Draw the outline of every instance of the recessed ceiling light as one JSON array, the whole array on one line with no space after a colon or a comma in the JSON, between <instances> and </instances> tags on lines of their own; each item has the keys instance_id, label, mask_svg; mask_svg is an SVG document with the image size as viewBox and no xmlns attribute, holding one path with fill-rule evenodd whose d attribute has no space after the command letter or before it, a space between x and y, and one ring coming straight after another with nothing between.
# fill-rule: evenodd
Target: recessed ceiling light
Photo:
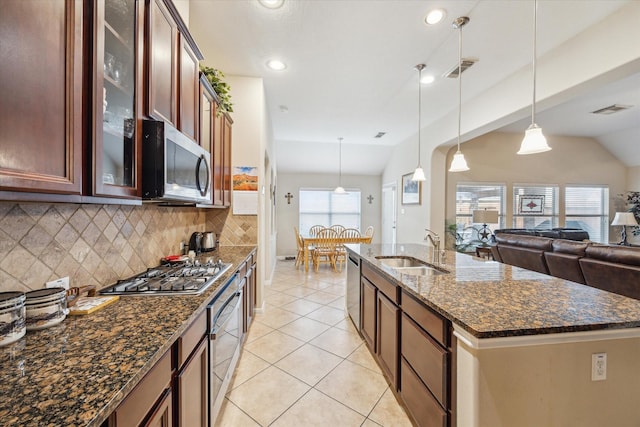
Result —
<instances>
[{"instance_id":1,"label":"recessed ceiling light","mask_svg":"<svg viewBox=\"0 0 640 427\"><path fill-rule=\"evenodd\" d=\"M270 9L276 9L282 6L284 2L284 0L258 0L259 3L263 6Z\"/></svg>"},{"instance_id":2,"label":"recessed ceiling light","mask_svg":"<svg viewBox=\"0 0 640 427\"><path fill-rule=\"evenodd\" d=\"M428 13L424 20L426 24L430 25L434 25L442 21L443 19L446 15L446 13L444 9L434 9Z\"/></svg>"},{"instance_id":3,"label":"recessed ceiling light","mask_svg":"<svg viewBox=\"0 0 640 427\"><path fill-rule=\"evenodd\" d=\"M271 59L273 60L270 60L266 63L267 67L273 70L277 71L281 71L287 68L286 64L281 61L276 59Z\"/></svg>"},{"instance_id":4,"label":"recessed ceiling light","mask_svg":"<svg viewBox=\"0 0 640 427\"><path fill-rule=\"evenodd\" d=\"M435 81L435 77L432 75L426 75L422 77L420 81L423 84L430 84L434 82Z\"/></svg>"}]
</instances>

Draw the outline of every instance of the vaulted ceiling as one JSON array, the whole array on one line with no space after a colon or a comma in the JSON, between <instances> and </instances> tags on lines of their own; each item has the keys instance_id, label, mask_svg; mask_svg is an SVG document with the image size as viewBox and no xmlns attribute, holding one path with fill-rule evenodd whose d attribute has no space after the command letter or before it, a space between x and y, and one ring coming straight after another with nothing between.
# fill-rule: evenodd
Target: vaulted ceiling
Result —
<instances>
[{"instance_id":1,"label":"vaulted ceiling","mask_svg":"<svg viewBox=\"0 0 640 427\"><path fill-rule=\"evenodd\" d=\"M277 150L278 172L337 172L338 137L344 137L342 166L344 174L380 174L394 146L414 136L418 125L417 111L418 77L413 67L420 62L428 65L423 74L433 74L435 82L422 86L422 126L428 125L457 109L457 80L442 77L457 65L458 31L452 28L452 21L459 16L469 16L472 21L463 29L463 57L479 59L477 63L463 74L463 104L513 74L531 65L533 29L533 2L505 0L462 0L450 1L395 0L287 0L277 9L264 8L257 0L189 0L189 23L205 56L205 64L219 68L227 74L262 77ZM539 112L537 121L549 134L591 136L597 139L628 166L640 166L640 151L635 146L640 140L640 73L627 75ZM540 0L538 8L538 55L543 56L634 0ZM612 104L627 104L635 107L613 115L596 117L586 113ZM429 27L423 22L427 12L437 7L445 8L447 15L441 23ZM284 71L268 70L265 62L276 57L288 65ZM504 131L523 132L530 120L524 119L505 127ZM382 138L374 138L378 132L386 132ZM531 86L521 89L530 94Z\"/></svg>"}]
</instances>

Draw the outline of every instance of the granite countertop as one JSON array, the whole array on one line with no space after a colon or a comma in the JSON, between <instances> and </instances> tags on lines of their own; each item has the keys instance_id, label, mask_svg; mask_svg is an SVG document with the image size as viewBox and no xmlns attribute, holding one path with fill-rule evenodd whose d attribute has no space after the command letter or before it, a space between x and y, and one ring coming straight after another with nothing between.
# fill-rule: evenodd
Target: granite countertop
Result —
<instances>
[{"instance_id":1,"label":"granite countertop","mask_svg":"<svg viewBox=\"0 0 640 427\"><path fill-rule=\"evenodd\" d=\"M446 251L445 261L437 267L450 272L442 275L420 276L399 273L383 265L375 256L410 256L429 262L432 258L432 246L416 244L394 245L379 245L347 245L348 249L378 269L385 276L472 335L477 338L505 337L640 327L640 301L587 286L528 270L451 251Z\"/></svg>"},{"instance_id":2,"label":"granite countertop","mask_svg":"<svg viewBox=\"0 0 640 427\"><path fill-rule=\"evenodd\" d=\"M88 315L67 317L61 324L41 331L30 331L16 343L0 348L0 365L2 369L0 385L0 426L99 426L109 415L205 308L220 286L225 283L254 248L253 246L221 247L212 255L234 265L203 293L196 296L121 296L119 301Z\"/></svg>"}]
</instances>

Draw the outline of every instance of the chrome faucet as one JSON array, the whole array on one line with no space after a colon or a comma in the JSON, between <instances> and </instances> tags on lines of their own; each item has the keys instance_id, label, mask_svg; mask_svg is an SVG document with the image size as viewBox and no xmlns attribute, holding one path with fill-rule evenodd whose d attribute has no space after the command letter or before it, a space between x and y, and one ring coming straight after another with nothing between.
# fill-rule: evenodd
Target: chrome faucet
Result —
<instances>
[{"instance_id":1,"label":"chrome faucet","mask_svg":"<svg viewBox=\"0 0 640 427\"><path fill-rule=\"evenodd\" d=\"M432 263L436 264L440 264L440 238L438 234L429 229L425 228L426 233L424 238L425 242L427 239L434 247Z\"/></svg>"}]
</instances>

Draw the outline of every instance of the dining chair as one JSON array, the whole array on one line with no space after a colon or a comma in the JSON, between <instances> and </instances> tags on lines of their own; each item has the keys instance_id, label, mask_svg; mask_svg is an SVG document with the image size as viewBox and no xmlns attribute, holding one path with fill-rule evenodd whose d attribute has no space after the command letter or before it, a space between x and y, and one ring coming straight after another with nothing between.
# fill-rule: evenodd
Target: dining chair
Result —
<instances>
[{"instance_id":1,"label":"dining chair","mask_svg":"<svg viewBox=\"0 0 640 427\"><path fill-rule=\"evenodd\" d=\"M293 226L296 240L297 248L297 252L295 260L295 268L298 269L299 265L303 263L304 261L304 244L301 236L297 228L298 227Z\"/></svg>"},{"instance_id":2,"label":"dining chair","mask_svg":"<svg viewBox=\"0 0 640 427\"><path fill-rule=\"evenodd\" d=\"M335 232L329 229L325 229L320 231L316 237L315 247L312 253L312 258L315 270L317 272L321 263L328 263L336 272L336 251Z\"/></svg>"},{"instance_id":3,"label":"dining chair","mask_svg":"<svg viewBox=\"0 0 640 427\"><path fill-rule=\"evenodd\" d=\"M365 231L364 236L369 238L367 242L367 243L371 243L374 233L374 227L369 225Z\"/></svg>"},{"instance_id":4,"label":"dining chair","mask_svg":"<svg viewBox=\"0 0 640 427\"><path fill-rule=\"evenodd\" d=\"M336 264L338 271L342 271L343 264L346 264L347 253L346 248L343 243L336 246ZM359 230L354 228L346 228L340 233L339 238L360 238L361 234Z\"/></svg>"},{"instance_id":5,"label":"dining chair","mask_svg":"<svg viewBox=\"0 0 640 427\"><path fill-rule=\"evenodd\" d=\"M341 234L344 229L347 228L341 225L331 225L329 228L337 232L339 236Z\"/></svg>"},{"instance_id":6,"label":"dining chair","mask_svg":"<svg viewBox=\"0 0 640 427\"><path fill-rule=\"evenodd\" d=\"M309 231L309 235L313 237L317 236L318 232L325 229L326 227L322 225L315 225L311 227Z\"/></svg>"}]
</instances>

